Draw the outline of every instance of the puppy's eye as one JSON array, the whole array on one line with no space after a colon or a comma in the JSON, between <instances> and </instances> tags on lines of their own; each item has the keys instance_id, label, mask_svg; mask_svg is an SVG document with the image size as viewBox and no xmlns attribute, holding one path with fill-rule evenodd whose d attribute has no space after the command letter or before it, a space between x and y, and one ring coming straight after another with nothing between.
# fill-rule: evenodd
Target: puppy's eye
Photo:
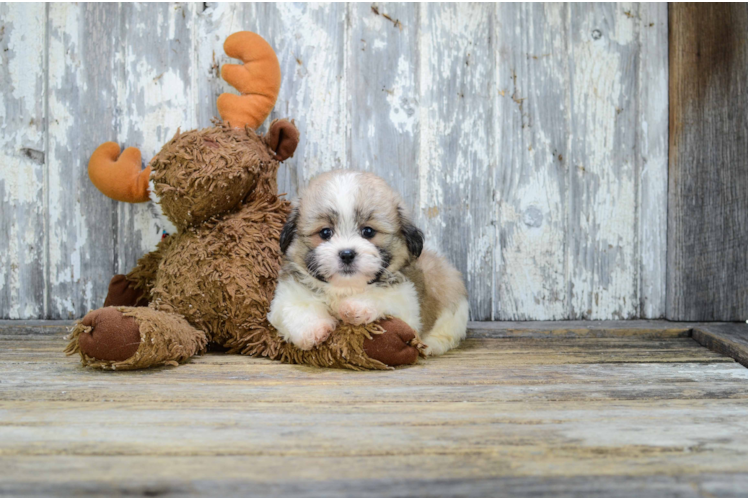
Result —
<instances>
[{"instance_id":1,"label":"puppy's eye","mask_svg":"<svg viewBox=\"0 0 748 500\"><path fill-rule=\"evenodd\" d=\"M318 234L322 240L328 240L332 237L333 233L333 231L329 228L323 228Z\"/></svg>"},{"instance_id":2,"label":"puppy's eye","mask_svg":"<svg viewBox=\"0 0 748 500\"><path fill-rule=\"evenodd\" d=\"M371 239L375 236L376 232L373 228L369 227L364 227L361 232L363 238L367 239Z\"/></svg>"}]
</instances>

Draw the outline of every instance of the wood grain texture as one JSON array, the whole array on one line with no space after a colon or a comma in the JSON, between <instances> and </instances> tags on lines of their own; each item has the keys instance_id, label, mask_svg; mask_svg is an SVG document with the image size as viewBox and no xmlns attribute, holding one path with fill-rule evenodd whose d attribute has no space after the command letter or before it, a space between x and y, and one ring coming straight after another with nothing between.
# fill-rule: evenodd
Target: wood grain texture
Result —
<instances>
[{"instance_id":1,"label":"wood grain texture","mask_svg":"<svg viewBox=\"0 0 748 500\"><path fill-rule=\"evenodd\" d=\"M667 315L671 319L710 321L745 320L748 316L748 178L748 89L746 82L748 69L748 4L673 4L670 10L670 135L669 175Z\"/></svg>"},{"instance_id":2,"label":"wood grain texture","mask_svg":"<svg viewBox=\"0 0 748 500\"><path fill-rule=\"evenodd\" d=\"M209 354L180 367L123 373L86 370L61 354L63 328L58 325L2 322L0 326L0 495L254 495L433 496L570 495L746 495L748 468L743 458L748 448L748 371L727 357L708 350L689 338L647 338L637 335L602 338L473 338L451 353L398 371L364 373L293 366L240 356ZM665 328L668 322L649 322L648 328Z\"/></svg>"},{"instance_id":3,"label":"wood grain texture","mask_svg":"<svg viewBox=\"0 0 748 500\"><path fill-rule=\"evenodd\" d=\"M84 167L97 144L110 139L142 149L144 165L177 128L209 127L218 93L234 91L220 79L220 65L230 61L223 52L223 42L230 33L243 29L257 31L275 47L283 72L280 96L271 118L293 117L303 137L297 151L279 170L279 189L293 197L316 173L340 167L375 171L400 191L431 246L441 250L463 272L471 298L471 318L477 320L621 319L662 317L665 298L666 142L666 6L630 4L593 5L348 4L158 4L3 7L3 44L16 44L14 26L23 23L35 48L31 57L18 56L12 48L4 53L3 81L23 82L23 93L39 96L31 107L19 107L14 83L1 88L3 129L2 224L0 311L0 318L78 317L102 302L110 275L126 271L159 240L162 229L149 204L133 206L108 201L89 184Z\"/></svg>"},{"instance_id":4,"label":"wood grain texture","mask_svg":"<svg viewBox=\"0 0 748 500\"><path fill-rule=\"evenodd\" d=\"M499 241L495 248L497 254L497 288L494 298L495 319L504 320L546 319L564 319L569 317L568 274L567 264L568 240L567 164L570 129L568 109L569 102L568 6L559 4L500 4L497 8L497 63L498 111L497 115L498 167L497 192Z\"/></svg>"},{"instance_id":5,"label":"wood grain texture","mask_svg":"<svg viewBox=\"0 0 748 500\"><path fill-rule=\"evenodd\" d=\"M636 95L636 67L638 41L636 37L636 6L630 18L622 12L622 6L615 4L572 4L570 8L570 66L571 92L569 108L572 132L569 155L569 286L571 317L583 319L627 319L639 316L639 304L636 283L638 256L636 241L636 128L626 125L636 121L636 101L630 97Z\"/></svg>"},{"instance_id":6,"label":"wood grain texture","mask_svg":"<svg viewBox=\"0 0 748 500\"><path fill-rule=\"evenodd\" d=\"M50 318L76 318L101 305L106 295L109 280L114 272L114 254L116 243L117 204L100 193L90 182L87 172L88 156L100 143L116 139L119 117L116 110L118 81L119 20L120 8L115 4L55 4L49 6L48 131L48 147L46 163L48 174L47 236L48 240L48 302L46 316Z\"/></svg>"},{"instance_id":7,"label":"wood grain texture","mask_svg":"<svg viewBox=\"0 0 748 500\"><path fill-rule=\"evenodd\" d=\"M667 185L668 140L666 131L668 127L668 66L667 5L654 3L643 3L638 6L639 47L637 91L638 120L635 127L637 135L638 191L637 233L640 256L638 275L640 316L644 318L663 318L666 310L667 241Z\"/></svg>"},{"instance_id":8,"label":"wood grain texture","mask_svg":"<svg viewBox=\"0 0 748 500\"><path fill-rule=\"evenodd\" d=\"M533 338L547 338L564 337L575 338L598 337L619 337L640 336L654 338L689 337L692 329L700 324L677 323L658 320L636 320L632 321L553 321L489 322L468 322L468 338L510 338L514 337Z\"/></svg>"},{"instance_id":9,"label":"wood grain texture","mask_svg":"<svg viewBox=\"0 0 748 500\"><path fill-rule=\"evenodd\" d=\"M692 331L692 336L696 341L714 351L729 356L748 368L748 326L744 323L730 323L726 324L712 323L696 327Z\"/></svg>"},{"instance_id":10,"label":"wood grain texture","mask_svg":"<svg viewBox=\"0 0 748 500\"><path fill-rule=\"evenodd\" d=\"M117 85L117 141L124 147L139 147L145 165L180 128L184 131L199 127L196 121L198 106L194 70L196 10L199 5L192 3L179 4L169 3L136 3L120 5L119 21L121 27L120 44L117 55L118 64ZM117 203L117 228L114 267L116 273L128 273L142 255L152 250L162 237L163 227L152 202L135 204Z\"/></svg>"},{"instance_id":11,"label":"wood grain texture","mask_svg":"<svg viewBox=\"0 0 748 500\"><path fill-rule=\"evenodd\" d=\"M421 104L419 111L420 128L418 157L420 190L418 198L418 221L428 243L443 251L463 274L470 298L470 314L472 318L491 319L495 234L493 210L495 166L492 150L495 77L491 64L495 49L492 35L495 21L495 10L492 4L430 4L421 6L419 24L419 89Z\"/></svg>"},{"instance_id":12,"label":"wood grain texture","mask_svg":"<svg viewBox=\"0 0 748 500\"><path fill-rule=\"evenodd\" d=\"M269 119L289 117L295 120L302 138L293 158L284 162L284 169L279 174L279 189L292 197L316 174L333 169L350 168L349 148L350 122L346 67L346 55L348 24L348 10L345 4L289 4L245 4L240 22L244 29L254 30L266 38L279 55L282 75L281 89L277 104Z\"/></svg>"},{"instance_id":13,"label":"wood grain texture","mask_svg":"<svg viewBox=\"0 0 748 500\"><path fill-rule=\"evenodd\" d=\"M357 170L371 171L382 177L401 194L410 212L420 217L416 202L419 192L418 142L419 138L419 12L425 7L414 4L379 4L359 3L349 5L350 27L348 37L347 68L351 123L350 154L350 167Z\"/></svg>"},{"instance_id":14,"label":"wood grain texture","mask_svg":"<svg viewBox=\"0 0 748 500\"><path fill-rule=\"evenodd\" d=\"M0 7L0 122L0 318L41 318L45 317L46 283L46 187L45 153L46 149L45 122L47 113L44 101L47 63L46 24L46 7L41 4L19 4L3 3Z\"/></svg>"},{"instance_id":15,"label":"wood grain texture","mask_svg":"<svg viewBox=\"0 0 748 500\"><path fill-rule=\"evenodd\" d=\"M651 497L740 497L746 494L748 482L744 473L723 473L629 476L594 475L562 476L497 476L491 471L510 468L509 461L488 457L429 457L439 465L430 469L428 479L403 477L402 469L424 469L423 457L344 459L274 459L266 457L238 460L234 457L171 457L167 468L162 458L138 457L77 457L54 456L0 458L2 468L12 474L12 478L0 484L0 493L4 496L62 496L154 497L163 496L188 497L266 497L279 496L302 497L320 496L341 497L500 497L607 497L614 496ZM266 472L282 467L305 472L301 481L268 481ZM330 470L348 470L354 469L377 469L383 478L350 478L353 474L347 474L345 479L329 478ZM477 473L484 472L483 478L444 476L443 470L455 470L459 467L472 467ZM40 467L47 472L48 481L42 482L32 480ZM187 481L171 476L173 469L187 477ZM129 471L126 482L122 480L121 469ZM69 475L75 475L80 481L70 482ZM259 472L246 478L246 470Z\"/></svg>"}]
</instances>

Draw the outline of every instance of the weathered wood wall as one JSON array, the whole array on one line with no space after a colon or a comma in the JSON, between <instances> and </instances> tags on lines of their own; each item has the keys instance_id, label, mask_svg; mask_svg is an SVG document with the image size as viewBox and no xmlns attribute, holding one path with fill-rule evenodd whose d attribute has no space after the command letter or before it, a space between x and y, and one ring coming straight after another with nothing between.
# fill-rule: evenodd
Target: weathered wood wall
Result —
<instances>
[{"instance_id":1,"label":"weathered wood wall","mask_svg":"<svg viewBox=\"0 0 748 500\"><path fill-rule=\"evenodd\" d=\"M706 3L702 4L672 4L670 12L670 137L668 284L667 318L690 321L745 320L748 316L748 3Z\"/></svg>"},{"instance_id":2,"label":"weathered wood wall","mask_svg":"<svg viewBox=\"0 0 748 500\"><path fill-rule=\"evenodd\" d=\"M441 248L464 273L471 296L471 318L512 320L657 318L665 313L668 127L667 6L663 4L425 4L125 4L0 4L0 236L0 318L75 318L102 304L110 275L126 270L161 237L147 204L132 206L107 200L88 182L86 162L95 145L108 140L140 147L148 160L176 130L207 126L214 115L216 94L229 89L218 77L224 37L237 30L256 30L276 48L284 74L281 94L272 117L295 117L303 137L296 156L281 169L280 189L293 195L317 172L343 167L376 171L401 191L433 246Z\"/></svg>"}]
</instances>

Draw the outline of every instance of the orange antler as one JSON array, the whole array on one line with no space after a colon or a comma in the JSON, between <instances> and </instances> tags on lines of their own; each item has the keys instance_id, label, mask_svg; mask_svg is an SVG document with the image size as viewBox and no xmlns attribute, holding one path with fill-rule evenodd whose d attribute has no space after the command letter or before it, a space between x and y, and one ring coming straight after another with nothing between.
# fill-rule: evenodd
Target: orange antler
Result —
<instances>
[{"instance_id":1,"label":"orange antler","mask_svg":"<svg viewBox=\"0 0 748 500\"><path fill-rule=\"evenodd\" d=\"M119 201L134 203L149 201L148 183L151 170L150 166L141 171L141 152L136 148L132 147L128 148L120 155L120 148L116 142L107 142L100 145L91 156L88 166L89 177L94 185L105 195Z\"/></svg>"},{"instance_id":2,"label":"orange antler","mask_svg":"<svg viewBox=\"0 0 748 500\"><path fill-rule=\"evenodd\" d=\"M251 32L244 31L231 34L224 43L225 54L243 61L244 65L225 64L221 71L223 79L239 91L241 96L225 93L220 95L217 100L218 111L224 121L237 128L242 128L246 125L253 129L258 128L268 116L275 104L280 89L281 77L280 67L274 49L260 36Z\"/></svg>"}]
</instances>

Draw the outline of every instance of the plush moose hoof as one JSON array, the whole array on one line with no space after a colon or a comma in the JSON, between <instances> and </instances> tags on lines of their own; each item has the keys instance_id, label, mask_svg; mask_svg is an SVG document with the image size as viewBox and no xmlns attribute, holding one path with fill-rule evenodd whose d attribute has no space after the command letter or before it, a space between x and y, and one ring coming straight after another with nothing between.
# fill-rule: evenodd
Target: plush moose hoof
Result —
<instances>
[{"instance_id":1,"label":"plush moose hoof","mask_svg":"<svg viewBox=\"0 0 748 500\"><path fill-rule=\"evenodd\" d=\"M87 327L91 327L89 331L81 332L78 341L80 351L87 356L104 361L124 361L133 356L140 346L141 336L138 324L134 318L124 316L116 307L106 307L91 312L84 317L80 323Z\"/></svg>"},{"instance_id":2,"label":"plush moose hoof","mask_svg":"<svg viewBox=\"0 0 748 500\"><path fill-rule=\"evenodd\" d=\"M419 356L419 351L415 345L417 337L415 331L400 319L394 318L379 321L379 325L386 331L378 335L373 335L371 339L365 339L363 346L365 353L371 358L393 367L397 366L415 364Z\"/></svg>"},{"instance_id":3,"label":"plush moose hoof","mask_svg":"<svg viewBox=\"0 0 748 500\"><path fill-rule=\"evenodd\" d=\"M104 307L115 306L144 307L148 305L148 300L142 297L144 293L142 290L137 290L133 287L132 283L127 280L125 275L119 274L113 277L110 282L107 296L104 303Z\"/></svg>"}]
</instances>

